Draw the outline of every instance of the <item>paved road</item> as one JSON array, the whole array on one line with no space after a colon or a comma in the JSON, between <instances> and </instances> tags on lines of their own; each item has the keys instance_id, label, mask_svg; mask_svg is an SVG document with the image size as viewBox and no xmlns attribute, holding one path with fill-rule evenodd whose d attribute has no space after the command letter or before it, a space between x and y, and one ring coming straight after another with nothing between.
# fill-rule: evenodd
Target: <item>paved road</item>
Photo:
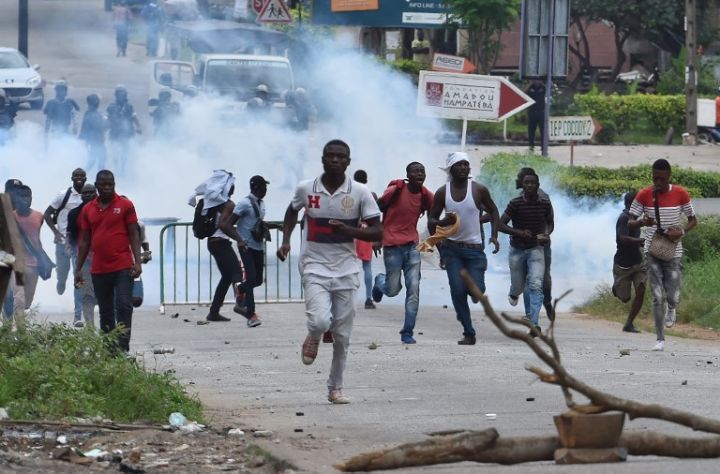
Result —
<instances>
[{"instance_id":1,"label":"paved road","mask_svg":"<svg viewBox=\"0 0 720 474\"><path fill-rule=\"evenodd\" d=\"M211 422L216 426L273 430L278 441L267 440L265 446L310 472L332 472L331 464L359 452L422 439L425 433L451 429L496 427L503 436L553 434L552 416L565 410L560 390L537 381L523 367L539 363L526 346L504 338L478 310L472 314L478 331L478 345L469 348L456 345L461 330L450 309L422 305L417 328L417 346L400 345L401 308L381 304L377 310L358 310L348 362L345 392L354 402L346 406L334 406L326 402L325 382L330 360L330 346L323 345L314 366L303 366L299 353L305 330L303 307L298 304L259 306L265 324L250 330L237 317L231 322L197 326L195 322L205 316L204 308L176 307L163 316L154 311L143 311L135 316L132 349L144 353L146 367L161 370L172 368L190 391L197 393L210 409ZM619 325L574 314L560 314L556 333L567 370L593 386L617 395L643 401L662 403L720 419L720 406L712 401L720 389L720 346L714 342L669 338L665 353L650 352L654 334L629 335L620 331ZM564 469L575 472L712 472L718 462L632 457L627 464ZM626 423L627 430L640 431L650 428L690 436L690 431L664 423L641 419ZM556 472L552 462L506 468L502 472ZM470 464L459 466L427 468L427 472L485 472ZM173 346L176 351L173 355L152 356L152 347ZM620 357L619 349L631 349L630 356ZM498 414L495 421L486 420L486 413ZM373 342L379 346L373 351L368 346Z\"/></svg>"}]
</instances>

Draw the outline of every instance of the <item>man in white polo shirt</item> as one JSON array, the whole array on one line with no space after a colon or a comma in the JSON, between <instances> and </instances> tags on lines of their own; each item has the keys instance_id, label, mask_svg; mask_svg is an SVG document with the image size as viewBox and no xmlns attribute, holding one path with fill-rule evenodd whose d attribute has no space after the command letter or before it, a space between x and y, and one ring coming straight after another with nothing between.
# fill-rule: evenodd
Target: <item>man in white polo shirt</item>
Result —
<instances>
[{"instance_id":1,"label":"man in white polo shirt","mask_svg":"<svg viewBox=\"0 0 720 474\"><path fill-rule=\"evenodd\" d=\"M73 267L77 257L77 251L66 243L67 228L69 211L79 206L82 202L81 192L86 180L86 173L82 168L78 168L73 171L71 176L72 186L58 193L45 211L44 216L45 221L54 234L54 242L56 246L57 283L56 288L59 296L65 292L67 278L72 263ZM84 324L82 317L82 290L75 288L73 293L74 299L74 325L81 328Z\"/></svg>"},{"instance_id":2,"label":"man in white polo shirt","mask_svg":"<svg viewBox=\"0 0 720 474\"><path fill-rule=\"evenodd\" d=\"M334 337L332 362L328 383L328 400L335 404L345 404L351 401L342 394L344 369L355 313L355 298L359 283L360 263L355 254L354 239L375 242L382 240L383 233L379 209L371 193L365 186L350 179L345 173L350 163L350 150L348 145L340 140L330 140L323 149L322 163L324 171L322 175L314 179L301 182L297 187L292 201L286 211L283 227L283 243L276 253L279 259L284 260L290 252L290 237L297 223L299 211L305 209L305 222L299 266L305 298L308 333L302 346L302 360L305 365L311 365L317 356L320 340L324 332L331 331ZM365 222L368 227L360 228L361 222Z\"/></svg>"}]
</instances>

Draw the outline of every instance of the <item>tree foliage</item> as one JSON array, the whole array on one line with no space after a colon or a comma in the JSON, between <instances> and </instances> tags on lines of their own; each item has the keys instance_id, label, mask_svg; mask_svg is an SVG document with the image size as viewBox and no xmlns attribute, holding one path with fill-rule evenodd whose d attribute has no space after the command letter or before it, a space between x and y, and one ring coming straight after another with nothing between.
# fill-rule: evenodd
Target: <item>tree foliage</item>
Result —
<instances>
[{"instance_id":1,"label":"tree foliage","mask_svg":"<svg viewBox=\"0 0 720 474\"><path fill-rule=\"evenodd\" d=\"M613 76L618 74L627 57L623 48L628 39L633 36L658 42L666 31L674 31L678 30L678 23L681 28L684 15L684 2L663 0L573 0L571 14L573 20L583 18L588 22L606 21L612 24L614 28L615 45L617 50L617 59L613 72Z\"/></svg>"},{"instance_id":2,"label":"tree foliage","mask_svg":"<svg viewBox=\"0 0 720 474\"><path fill-rule=\"evenodd\" d=\"M501 40L502 33L510 28L519 17L521 0L445 0L445 4L449 6L455 16L462 20L468 32L468 43L470 60L476 65L480 73L489 73L496 61L502 47Z\"/></svg>"}]
</instances>

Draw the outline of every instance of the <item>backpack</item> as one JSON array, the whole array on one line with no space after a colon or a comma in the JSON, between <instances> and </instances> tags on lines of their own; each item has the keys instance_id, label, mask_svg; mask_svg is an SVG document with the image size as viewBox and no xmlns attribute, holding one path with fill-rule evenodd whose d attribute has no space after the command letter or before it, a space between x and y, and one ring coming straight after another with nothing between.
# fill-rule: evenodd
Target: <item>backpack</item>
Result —
<instances>
[{"instance_id":1,"label":"backpack","mask_svg":"<svg viewBox=\"0 0 720 474\"><path fill-rule=\"evenodd\" d=\"M384 215L387 211L397 199L405 186L406 182L404 179L397 179L389 182L388 187L395 186L394 191L385 202L382 197L377 200L378 207ZM421 193L421 204L420 215L421 215L430 209L432 205L431 194L429 190L422 185L420 193Z\"/></svg>"},{"instance_id":2,"label":"backpack","mask_svg":"<svg viewBox=\"0 0 720 474\"><path fill-rule=\"evenodd\" d=\"M218 213L225 203L223 203L208 209L204 214L203 212L204 200L200 199L196 205L192 225L193 234L196 238L201 239L212 236L218 228L219 224L218 219Z\"/></svg>"}]
</instances>

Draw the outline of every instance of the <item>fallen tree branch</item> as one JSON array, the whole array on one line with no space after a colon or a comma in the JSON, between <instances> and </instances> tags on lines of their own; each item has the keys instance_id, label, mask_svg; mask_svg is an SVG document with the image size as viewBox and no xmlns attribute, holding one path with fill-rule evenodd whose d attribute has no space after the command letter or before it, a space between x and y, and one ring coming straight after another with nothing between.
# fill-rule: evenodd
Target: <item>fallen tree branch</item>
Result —
<instances>
[{"instance_id":1,"label":"fallen tree branch","mask_svg":"<svg viewBox=\"0 0 720 474\"><path fill-rule=\"evenodd\" d=\"M163 431L167 429L159 425L118 424L114 423L74 423L59 421L44 421L40 420L36 421L28 420L11 420L0 420L0 426L41 426L64 427L75 430L96 430L119 431L131 431L151 429Z\"/></svg>"},{"instance_id":2,"label":"fallen tree branch","mask_svg":"<svg viewBox=\"0 0 720 474\"><path fill-rule=\"evenodd\" d=\"M464 457L431 457L429 454L433 444L444 436L438 436L425 441L410 443L386 450L362 454L334 466L339 470L347 472L366 471L385 469L396 469L406 467L470 461L481 463L494 463L508 465L527 462L550 461L554 460L554 452L561 447L558 436L515 437L499 437L489 446L482 440L475 447L468 446L469 450ZM639 433L623 433L618 446L625 448L630 455L650 455L683 458L709 458L720 457L720 437L716 436L703 438L678 437L651 431ZM413 456L419 456L432 462L426 464L408 463L414 461ZM382 467L376 467L372 462L379 459L386 461ZM464 431L463 435L484 433L490 430L480 432Z\"/></svg>"},{"instance_id":3,"label":"fallen tree branch","mask_svg":"<svg viewBox=\"0 0 720 474\"><path fill-rule=\"evenodd\" d=\"M525 342L538 357L543 362L552 369L553 374L547 374L536 368L532 370L542 381L562 386L568 407L574 410L576 406L566 389L570 389L582 394L590 400L592 405L598 407L599 412L608 411L620 411L626 413L630 419L639 418L650 418L659 419L686 426L694 430L720 434L720 421L701 416L688 412L657 404L647 404L618 397L596 389L582 382L569 374L559 360L559 352L553 337L542 336L538 339L551 349L552 355L547 352L538 342L529 335L523 332L511 329L506 325L503 319L509 319L507 315L500 316L495 312L486 296L480 290L467 272L463 269L460 274L468 289L470 296L481 303L487 316L505 336Z\"/></svg>"}]
</instances>

